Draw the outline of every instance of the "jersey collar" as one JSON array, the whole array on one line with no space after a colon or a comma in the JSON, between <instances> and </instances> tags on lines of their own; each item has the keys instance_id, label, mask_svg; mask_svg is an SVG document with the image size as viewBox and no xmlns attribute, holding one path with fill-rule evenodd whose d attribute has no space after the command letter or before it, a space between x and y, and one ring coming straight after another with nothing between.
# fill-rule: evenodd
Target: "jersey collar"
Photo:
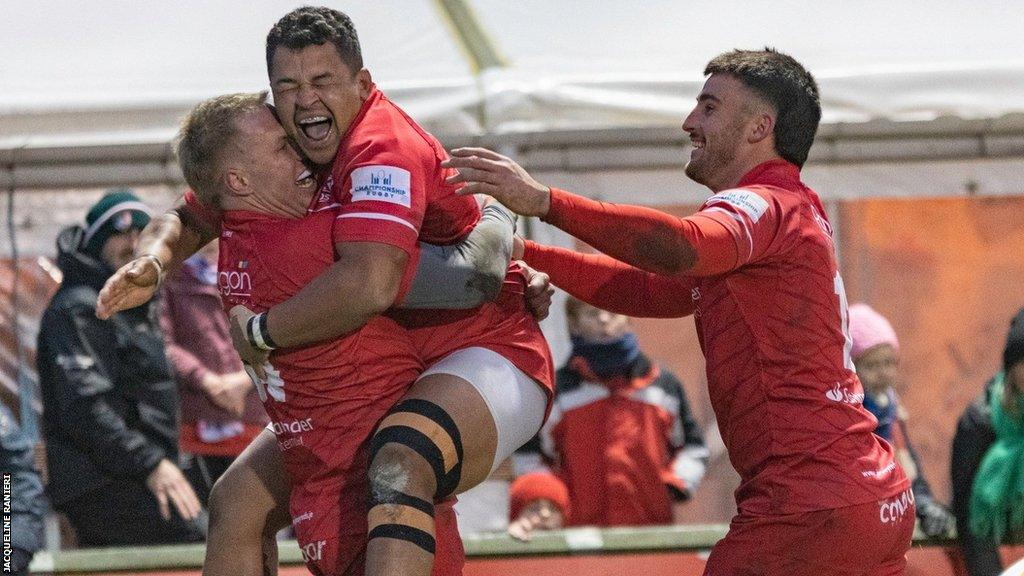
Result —
<instances>
[{"instance_id":1,"label":"jersey collar","mask_svg":"<svg viewBox=\"0 0 1024 576\"><path fill-rule=\"evenodd\" d=\"M383 98L383 93L377 88L375 84L371 84L371 89L370 93L366 99L362 104L359 111L348 127L340 142L340 146L344 147L346 142L357 126L363 121L369 110Z\"/></svg>"},{"instance_id":2,"label":"jersey collar","mask_svg":"<svg viewBox=\"0 0 1024 576\"><path fill-rule=\"evenodd\" d=\"M742 177L736 187L740 188L750 185L764 184L773 185L783 188L790 188L787 184L800 183L800 169L795 165L783 159L779 158L759 164Z\"/></svg>"}]
</instances>

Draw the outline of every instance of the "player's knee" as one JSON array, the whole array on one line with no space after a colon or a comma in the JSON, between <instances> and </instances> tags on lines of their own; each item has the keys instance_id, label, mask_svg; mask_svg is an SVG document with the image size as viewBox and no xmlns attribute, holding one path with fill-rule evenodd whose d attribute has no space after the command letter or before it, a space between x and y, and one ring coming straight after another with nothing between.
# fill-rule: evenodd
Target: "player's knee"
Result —
<instances>
[{"instance_id":1,"label":"player's knee","mask_svg":"<svg viewBox=\"0 0 1024 576\"><path fill-rule=\"evenodd\" d=\"M372 541L382 538L401 541L414 545L430 554L435 553L434 511L433 496L437 491L434 467L423 454L424 450L414 448L423 441L410 438L416 436L407 430L403 432L394 430L396 420L387 418L374 438L371 449L371 461L368 472L369 487L368 540Z\"/></svg>"},{"instance_id":2,"label":"player's knee","mask_svg":"<svg viewBox=\"0 0 1024 576\"><path fill-rule=\"evenodd\" d=\"M428 494L435 500L452 494L459 483L462 467L463 450L460 433L453 419L439 406L431 402L419 399L411 399L400 402L392 409L379 426L371 445L370 486L381 486L404 493L423 488L422 480L425 476L432 480L433 490Z\"/></svg>"}]
</instances>

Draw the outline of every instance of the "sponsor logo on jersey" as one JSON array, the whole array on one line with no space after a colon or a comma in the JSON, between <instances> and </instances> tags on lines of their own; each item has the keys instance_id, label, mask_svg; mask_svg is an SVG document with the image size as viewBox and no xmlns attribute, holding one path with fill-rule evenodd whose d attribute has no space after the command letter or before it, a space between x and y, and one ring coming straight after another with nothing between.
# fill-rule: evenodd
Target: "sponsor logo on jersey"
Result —
<instances>
[{"instance_id":1,"label":"sponsor logo on jersey","mask_svg":"<svg viewBox=\"0 0 1024 576\"><path fill-rule=\"evenodd\" d=\"M242 270L234 270L222 271L218 273L218 284L222 295L226 297L250 297L252 289L252 280L250 274L243 269L248 265L247 261L241 261L237 264Z\"/></svg>"},{"instance_id":2,"label":"sponsor logo on jersey","mask_svg":"<svg viewBox=\"0 0 1024 576\"><path fill-rule=\"evenodd\" d=\"M295 517L293 517L292 522L293 526L297 525L313 518L314 514L312 511L308 511Z\"/></svg>"},{"instance_id":3,"label":"sponsor logo on jersey","mask_svg":"<svg viewBox=\"0 0 1024 576\"><path fill-rule=\"evenodd\" d=\"M288 433L295 434L313 431L314 427L312 421L312 417L299 420L294 420L286 422L272 422L272 431L277 435Z\"/></svg>"},{"instance_id":4,"label":"sponsor logo on jersey","mask_svg":"<svg viewBox=\"0 0 1024 576\"><path fill-rule=\"evenodd\" d=\"M351 172L352 189L351 194L351 201L379 201L392 203L411 208L411 177L410 172L398 167L377 165L357 168Z\"/></svg>"},{"instance_id":5,"label":"sponsor logo on jersey","mask_svg":"<svg viewBox=\"0 0 1024 576\"><path fill-rule=\"evenodd\" d=\"M876 470L872 470L862 471L862 476L866 478L877 478L886 476L895 469L896 465L895 461L892 461L884 467L880 469Z\"/></svg>"},{"instance_id":6,"label":"sponsor logo on jersey","mask_svg":"<svg viewBox=\"0 0 1024 576\"><path fill-rule=\"evenodd\" d=\"M296 437L288 438L284 440L279 440L279 446L282 451L286 451L296 447L304 445L304 436L298 436Z\"/></svg>"},{"instance_id":7,"label":"sponsor logo on jersey","mask_svg":"<svg viewBox=\"0 0 1024 576\"><path fill-rule=\"evenodd\" d=\"M710 197L705 203L704 207L708 207L718 204L726 204L734 208L747 215L751 221L756 223L768 209L768 202L756 193L742 189L733 189L721 192Z\"/></svg>"},{"instance_id":8,"label":"sponsor logo on jersey","mask_svg":"<svg viewBox=\"0 0 1024 576\"><path fill-rule=\"evenodd\" d=\"M856 405L862 403L864 398L864 392L850 392L845 386L841 386L840 383L836 382L835 386L827 391L825 394L826 398L834 402L844 403Z\"/></svg>"},{"instance_id":9,"label":"sponsor logo on jersey","mask_svg":"<svg viewBox=\"0 0 1024 576\"><path fill-rule=\"evenodd\" d=\"M321 540L307 544L300 547L303 558L305 562L318 562L322 560L323 550L327 541Z\"/></svg>"},{"instance_id":10,"label":"sponsor logo on jersey","mask_svg":"<svg viewBox=\"0 0 1024 576\"><path fill-rule=\"evenodd\" d=\"M880 502L880 521L884 524L898 522L904 518L908 513L912 513L915 500L912 491L908 489L892 499Z\"/></svg>"}]
</instances>

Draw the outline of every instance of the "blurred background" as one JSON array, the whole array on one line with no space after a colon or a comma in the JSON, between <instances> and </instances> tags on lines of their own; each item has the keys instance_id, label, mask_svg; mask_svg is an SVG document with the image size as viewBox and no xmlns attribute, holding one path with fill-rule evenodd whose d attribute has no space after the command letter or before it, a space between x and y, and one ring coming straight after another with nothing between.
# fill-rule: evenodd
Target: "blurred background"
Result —
<instances>
[{"instance_id":1,"label":"blurred background","mask_svg":"<svg viewBox=\"0 0 1024 576\"><path fill-rule=\"evenodd\" d=\"M706 61L727 49L774 47L792 55L816 74L825 116L803 178L822 196L835 229L849 302L864 301L889 318L901 340L902 368L898 388L923 465L938 501L948 502L950 445L958 416L999 367L1008 319L1024 304L1024 39L1019 30L1023 10L1016 1L906 0L736 2L496 0L383 0L328 3L352 16L360 34L366 66L384 91L448 147L478 143L516 158L540 181L602 200L649 205L681 216L692 212L708 194L682 174L689 144L679 125L694 103ZM34 356L39 317L61 278L54 264L54 240L62 227L76 223L107 188L130 187L158 211L182 194L184 184L169 145L181 117L200 99L227 92L267 88L263 41L271 24L300 3L262 0L164 2L7 0L0 21L0 310L0 393L5 404L16 407L27 435L38 431L31 413L40 411ZM680 519L696 523L725 523L735 511L732 493L738 482L717 436L692 319L634 321L644 351L679 374L711 453L705 480ZM559 305L544 325L558 362L569 354L564 314ZM569 247L573 240L537 221L524 225L528 236Z\"/></svg>"}]
</instances>

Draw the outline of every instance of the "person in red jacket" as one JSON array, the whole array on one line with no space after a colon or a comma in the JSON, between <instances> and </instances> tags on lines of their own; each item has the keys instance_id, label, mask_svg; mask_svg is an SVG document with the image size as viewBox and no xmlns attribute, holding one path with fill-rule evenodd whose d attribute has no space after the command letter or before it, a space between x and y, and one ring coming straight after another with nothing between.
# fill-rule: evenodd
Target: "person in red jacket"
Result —
<instances>
[{"instance_id":1,"label":"person in red jacket","mask_svg":"<svg viewBox=\"0 0 1024 576\"><path fill-rule=\"evenodd\" d=\"M693 145L685 174L713 192L696 213L683 219L652 209L598 202L538 183L513 161L486 149L456 149L447 165L461 171L451 182L470 182L460 193L487 193L521 215L540 217L606 254L583 254L526 242L523 255L529 264L548 273L555 284L594 306L634 316L671 317L694 315L706 367L710 398L730 459L742 479L735 495L739 509L725 538L715 544L704 575L902 575L914 527L914 502L908 481L889 444L872 433L877 422L862 405L864 393L851 360L845 291L838 269L832 229L818 195L801 181L800 172L813 142L821 114L818 88L811 74L796 59L771 49L731 51L714 58L703 71L708 77L683 127Z\"/></svg>"},{"instance_id":2,"label":"person in red jacket","mask_svg":"<svg viewBox=\"0 0 1024 576\"><path fill-rule=\"evenodd\" d=\"M227 317L222 313L217 270L218 244L214 241L186 261L180 269L170 274L164 283L160 311L160 323L167 349L167 355L178 381L181 409L180 438L184 471L204 506L214 483L267 423L268 419L253 385L232 345Z\"/></svg>"},{"instance_id":3,"label":"person in red jacket","mask_svg":"<svg viewBox=\"0 0 1024 576\"><path fill-rule=\"evenodd\" d=\"M532 530L584 525L607 526L671 525L676 506L689 500L703 477L708 453L680 381L669 371L644 355L626 316L602 310L570 297L565 308L572 345L572 357L556 372L556 396L551 415L538 436L516 453L517 470L532 472L518 477L510 489L511 512L509 534L526 539Z\"/></svg>"}]
</instances>

